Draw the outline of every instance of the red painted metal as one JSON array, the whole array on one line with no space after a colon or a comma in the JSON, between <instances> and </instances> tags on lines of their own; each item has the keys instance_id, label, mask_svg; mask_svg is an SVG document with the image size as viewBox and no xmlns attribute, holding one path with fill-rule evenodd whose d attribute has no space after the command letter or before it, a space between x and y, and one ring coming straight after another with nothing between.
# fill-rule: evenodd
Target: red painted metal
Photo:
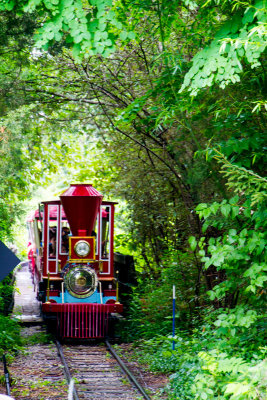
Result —
<instances>
[{"instance_id":1,"label":"red painted metal","mask_svg":"<svg viewBox=\"0 0 267 400\"><path fill-rule=\"evenodd\" d=\"M116 296L116 290L114 289L108 289L103 291L104 296Z\"/></svg>"},{"instance_id":2,"label":"red painted metal","mask_svg":"<svg viewBox=\"0 0 267 400\"><path fill-rule=\"evenodd\" d=\"M79 230L86 230L88 236L92 235L92 232L97 215L103 196L95 189L91 185L87 184L74 184L69 187L60 197L63 207L70 225L70 228L74 236L79 236Z\"/></svg>"},{"instance_id":3,"label":"red painted metal","mask_svg":"<svg viewBox=\"0 0 267 400\"><path fill-rule=\"evenodd\" d=\"M88 305L88 303L64 303L65 304L59 303L54 303L56 304L48 303L43 303L42 306L42 311L45 313L57 313L62 311L62 309L68 305L72 304L76 305L77 304L82 307ZM123 309L123 305L119 303L111 304L103 304L103 305L95 303L89 303L90 304L94 304L97 306L103 306L107 308L108 313L122 313Z\"/></svg>"},{"instance_id":4,"label":"red painted metal","mask_svg":"<svg viewBox=\"0 0 267 400\"><path fill-rule=\"evenodd\" d=\"M49 295L55 297L59 297L60 295L60 291L58 290L51 290L50 288L49 293Z\"/></svg>"},{"instance_id":5,"label":"red painted metal","mask_svg":"<svg viewBox=\"0 0 267 400\"><path fill-rule=\"evenodd\" d=\"M114 205L111 205L111 209L110 224L110 272L111 276L114 276L114 211L115 213Z\"/></svg>"},{"instance_id":6,"label":"red painted metal","mask_svg":"<svg viewBox=\"0 0 267 400\"><path fill-rule=\"evenodd\" d=\"M104 304L88 304L70 303L61 305L61 310L57 312L57 332L60 337L65 338L75 338L79 339L96 338L104 338L108 332L108 323L109 309L110 307Z\"/></svg>"}]
</instances>

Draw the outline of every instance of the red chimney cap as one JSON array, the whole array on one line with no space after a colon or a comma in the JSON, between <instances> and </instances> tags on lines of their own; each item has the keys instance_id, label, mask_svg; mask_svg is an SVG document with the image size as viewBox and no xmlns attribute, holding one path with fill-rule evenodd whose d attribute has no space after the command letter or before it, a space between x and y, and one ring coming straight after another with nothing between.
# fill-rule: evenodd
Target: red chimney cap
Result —
<instances>
[{"instance_id":1,"label":"red chimney cap","mask_svg":"<svg viewBox=\"0 0 267 400\"><path fill-rule=\"evenodd\" d=\"M99 197L100 195L101 199L103 196L94 188L93 188L92 184L71 184L69 188L61 194L60 198L67 196L86 196L95 197L95 196Z\"/></svg>"},{"instance_id":2,"label":"red chimney cap","mask_svg":"<svg viewBox=\"0 0 267 400\"><path fill-rule=\"evenodd\" d=\"M69 223L71 231L74 236L79 236L79 231L84 231L84 235L91 235L96 218L99 211L103 196L95 189L89 184L72 184L69 188L61 194L60 199L62 204Z\"/></svg>"}]
</instances>

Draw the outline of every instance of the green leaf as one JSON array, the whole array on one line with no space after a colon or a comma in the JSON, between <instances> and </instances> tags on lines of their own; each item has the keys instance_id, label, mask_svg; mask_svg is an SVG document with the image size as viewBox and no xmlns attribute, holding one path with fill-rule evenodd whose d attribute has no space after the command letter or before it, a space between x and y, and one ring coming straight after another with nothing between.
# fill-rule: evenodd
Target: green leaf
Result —
<instances>
[{"instance_id":1,"label":"green leaf","mask_svg":"<svg viewBox=\"0 0 267 400\"><path fill-rule=\"evenodd\" d=\"M232 206L231 210L231 214L232 218L234 218L239 215L239 212L240 210L238 206Z\"/></svg>"},{"instance_id":2,"label":"green leaf","mask_svg":"<svg viewBox=\"0 0 267 400\"><path fill-rule=\"evenodd\" d=\"M131 41L132 40L136 38L136 35L134 31L129 31L128 33L128 37Z\"/></svg>"},{"instance_id":3,"label":"green leaf","mask_svg":"<svg viewBox=\"0 0 267 400\"><path fill-rule=\"evenodd\" d=\"M14 8L15 2L14 0L9 0L11 1L8 1L5 5L6 10L10 11Z\"/></svg>"},{"instance_id":4,"label":"green leaf","mask_svg":"<svg viewBox=\"0 0 267 400\"><path fill-rule=\"evenodd\" d=\"M73 55L76 60L79 60L80 58L81 47L79 43L75 43L77 44L74 44L73 49Z\"/></svg>"},{"instance_id":5,"label":"green leaf","mask_svg":"<svg viewBox=\"0 0 267 400\"><path fill-rule=\"evenodd\" d=\"M221 210L222 214L226 217L228 217L229 213L230 215L231 210L231 206L228 204L223 205L221 206Z\"/></svg>"},{"instance_id":6,"label":"green leaf","mask_svg":"<svg viewBox=\"0 0 267 400\"><path fill-rule=\"evenodd\" d=\"M190 236L188 240L190 247L192 250L192 251L196 251L195 250L197 246L197 242L195 237L194 236Z\"/></svg>"},{"instance_id":7,"label":"green leaf","mask_svg":"<svg viewBox=\"0 0 267 400\"><path fill-rule=\"evenodd\" d=\"M237 232L236 229L230 229L229 231L229 235L234 236L238 233Z\"/></svg>"},{"instance_id":8,"label":"green leaf","mask_svg":"<svg viewBox=\"0 0 267 400\"><path fill-rule=\"evenodd\" d=\"M229 200L229 204L232 205L236 205L237 204L239 200L239 196L237 195L233 197Z\"/></svg>"},{"instance_id":9,"label":"green leaf","mask_svg":"<svg viewBox=\"0 0 267 400\"><path fill-rule=\"evenodd\" d=\"M217 212L220 206L218 203L214 202L210 207L210 211L215 215Z\"/></svg>"},{"instance_id":10,"label":"green leaf","mask_svg":"<svg viewBox=\"0 0 267 400\"><path fill-rule=\"evenodd\" d=\"M223 254L217 254L213 256L212 257L212 263L216 266L221 266L224 261L224 257Z\"/></svg>"},{"instance_id":11,"label":"green leaf","mask_svg":"<svg viewBox=\"0 0 267 400\"><path fill-rule=\"evenodd\" d=\"M206 203L201 203L199 204L198 204L197 208L196 206L196 211L200 211L208 207Z\"/></svg>"},{"instance_id":12,"label":"green leaf","mask_svg":"<svg viewBox=\"0 0 267 400\"><path fill-rule=\"evenodd\" d=\"M127 39L128 34L127 31L122 31L119 36L122 41L123 39L123 41Z\"/></svg>"}]
</instances>

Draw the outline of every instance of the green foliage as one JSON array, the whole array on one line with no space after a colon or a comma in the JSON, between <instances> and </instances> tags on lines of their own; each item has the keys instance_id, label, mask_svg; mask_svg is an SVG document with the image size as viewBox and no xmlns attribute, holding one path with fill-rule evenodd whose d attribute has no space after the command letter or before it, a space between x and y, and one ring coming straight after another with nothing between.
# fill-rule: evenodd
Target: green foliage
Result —
<instances>
[{"instance_id":1,"label":"green foliage","mask_svg":"<svg viewBox=\"0 0 267 400\"><path fill-rule=\"evenodd\" d=\"M189 400L193 398L192 387L196 376L201 370L200 365L200 361L197 356L197 353L201 348L200 342L194 338L190 338L187 331L182 331L174 337L175 343L175 349L173 352L172 348L173 338L169 336L156 336L152 339L138 341L135 345L134 359L141 363L146 365L151 371L163 373L170 375L170 383L164 389L164 394L169 399L174 399Z\"/></svg>"},{"instance_id":2,"label":"green foliage","mask_svg":"<svg viewBox=\"0 0 267 400\"><path fill-rule=\"evenodd\" d=\"M28 149L35 146L35 154L39 159L37 144L41 139L35 137L34 130L31 131L32 126L30 117L32 107L21 106L15 111L10 110L6 115L0 118L0 173L1 177L0 190L0 237L3 239L12 239L12 233L11 226L15 224L16 218L22 216L22 207L20 202L27 198L31 190L31 186L38 175L38 171L33 167L34 161L34 156L31 156L31 162L29 165L28 153Z\"/></svg>"},{"instance_id":3,"label":"green foliage","mask_svg":"<svg viewBox=\"0 0 267 400\"><path fill-rule=\"evenodd\" d=\"M27 346L37 344L46 344L53 343L54 340L53 335L45 332L39 332L37 333L36 333L22 337L21 339L23 346Z\"/></svg>"},{"instance_id":4,"label":"green foliage","mask_svg":"<svg viewBox=\"0 0 267 400\"><path fill-rule=\"evenodd\" d=\"M160 271L158 271L156 286L154 280L150 279L144 271L139 276L139 286L134 289L129 308L127 312L127 320L123 324L121 328L123 331L122 335L126 340L131 341L140 337L147 338L151 338L158 334L167 334L171 330L172 322L172 288L175 283L176 287L177 306L176 311L176 322L177 326L187 328L192 325L192 318L197 314L194 309L194 305L190 301L193 293L197 294L195 301L198 302L199 298L202 294L197 292L198 286L198 270L194 265L194 259L189 255L173 250L172 253L166 254Z\"/></svg>"},{"instance_id":5,"label":"green foliage","mask_svg":"<svg viewBox=\"0 0 267 400\"><path fill-rule=\"evenodd\" d=\"M208 336L212 333L216 341L216 346L221 352L225 351L231 356L238 354L246 359L261 358L262 356L261 348L264 344L264 340L266 319L266 315L258 313L254 310L250 309L246 306L236 306L235 308L228 310L219 309L212 313L210 318L205 319L206 324L204 328Z\"/></svg>"},{"instance_id":6,"label":"green foliage","mask_svg":"<svg viewBox=\"0 0 267 400\"><path fill-rule=\"evenodd\" d=\"M196 376L192 391L194 394L194 399L212 399L216 398L236 400L241 400L260 399L264 400L266 392L266 371L267 365L266 361L255 360L251 362L246 362L242 357L230 357L225 353L221 353L216 350L208 352L200 352L199 356L202 361L202 372Z\"/></svg>"},{"instance_id":7,"label":"green foliage","mask_svg":"<svg viewBox=\"0 0 267 400\"><path fill-rule=\"evenodd\" d=\"M3 199L0 198L0 240L2 240L3 241L11 236L11 228L13 221L12 215L10 213L9 206L5 203Z\"/></svg>"},{"instance_id":8,"label":"green foliage","mask_svg":"<svg viewBox=\"0 0 267 400\"><path fill-rule=\"evenodd\" d=\"M7 277L3 278L5 279L0 282L0 313L6 315L11 311L10 307L13 301L13 292L14 288L13 281L13 276L11 272Z\"/></svg>"},{"instance_id":9,"label":"green foliage","mask_svg":"<svg viewBox=\"0 0 267 400\"><path fill-rule=\"evenodd\" d=\"M177 333L174 339L170 336L156 336L152 339L143 341L137 343L135 358L147 365L152 371L170 373L170 383L165 389L169 400L178 398L182 400L197 399L213 399L217 398L226 399L263 399L267 384L266 379L266 362L265 358L267 349L263 347L265 334L264 323L255 317L255 312L251 311L246 308L239 307L228 312L221 310L212 311L208 308L202 326L198 319L194 321L196 328L190 331L177 329ZM230 332L235 326L236 332L234 337ZM175 343L175 349L171 350L173 339ZM230 330L223 332L222 326Z\"/></svg>"},{"instance_id":10,"label":"green foliage","mask_svg":"<svg viewBox=\"0 0 267 400\"><path fill-rule=\"evenodd\" d=\"M218 163L222 164L222 169L221 171L228 181L227 182L227 186L236 193L240 193L245 192L249 197L250 195L252 201L251 206L254 206L256 204L261 203L267 200L267 179L258 175L252 171L229 162L223 154L216 149L213 149L214 154L213 158L218 161Z\"/></svg>"},{"instance_id":11,"label":"green foliage","mask_svg":"<svg viewBox=\"0 0 267 400\"><path fill-rule=\"evenodd\" d=\"M125 41L127 39L133 39L135 36L134 32L128 30L116 16L116 7L113 7L112 0L92 0L85 3L80 0L37 0L13 1L5 0L0 6L0 10L5 10L10 11L14 9L18 13L28 13L37 12L43 20L36 32L36 46L46 48L54 42L59 42L63 40L72 48L74 57L78 58L82 56L88 57L89 55L100 54L106 57L115 51L115 40L119 38Z\"/></svg>"},{"instance_id":12,"label":"green foliage","mask_svg":"<svg viewBox=\"0 0 267 400\"><path fill-rule=\"evenodd\" d=\"M217 32L211 43L195 55L192 61L192 66L186 75L180 91L181 93L187 86L192 96L196 95L200 89L218 83L220 87L224 89L228 84L233 83L240 82L240 75L243 71L242 61L246 62L253 68L261 67L260 57L264 53L266 46L266 25L267 21L266 4L266 0L257 0L251 4L246 4L246 8L239 9L233 13L232 18L227 18L226 23L222 19L218 19L222 25L221 29ZM210 7L210 0L205 4ZM235 2L231 0L233 7L235 6Z\"/></svg>"},{"instance_id":13,"label":"green foliage","mask_svg":"<svg viewBox=\"0 0 267 400\"><path fill-rule=\"evenodd\" d=\"M230 294L237 299L232 298L232 301L245 301L254 304L262 305L265 295L264 287L267 280L266 251L266 230L264 230L266 220L264 219L265 211L261 206L257 209L253 209L250 201L248 200L243 203L239 204L239 198L236 196L228 201L225 200L221 203L214 202L209 206L206 204L199 204L196 209L200 217L206 219L203 228L205 232L211 226L224 231L222 235L216 238L213 237L208 240L206 251L199 249L199 255L207 270L212 265L226 274L226 279L213 287L209 294L212 300L216 299L221 300ZM218 214L219 210L224 219L211 217Z\"/></svg>"},{"instance_id":14,"label":"green foliage","mask_svg":"<svg viewBox=\"0 0 267 400\"><path fill-rule=\"evenodd\" d=\"M22 349L22 343L20 335L20 327L18 322L10 319L10 316L7 316L11 311L10 307L13 301L13 292L14 288L13 284L13 277L10 273L0 284L0 357L6 353L9 357L13 355L18 351Z\"/></svg>"},{"instance_id":15,"label":"green foliage","mask_svg":"<svg viewBox=\"0 0 267 400\"><path fill-rule=\"evenodd\" d=\"M0 314L0 356L1 356L5 353L13 354L17 351L21 349L20 328L18 322L14 321L13 321L8 317L6 317Z\"/></svg>"}]
</instances>

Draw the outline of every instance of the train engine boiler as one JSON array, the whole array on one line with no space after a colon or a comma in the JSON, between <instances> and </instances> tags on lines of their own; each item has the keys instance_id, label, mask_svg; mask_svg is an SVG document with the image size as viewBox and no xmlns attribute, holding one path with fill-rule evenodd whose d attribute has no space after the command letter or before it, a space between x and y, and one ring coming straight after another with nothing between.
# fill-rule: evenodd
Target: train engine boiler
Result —
<instances>
[{"instance_id":1,"label":"train engine boiler","mask_svg":"<svg viewBox=\"0 0 267 400\"><path fill-rule=\"evenodd\" d=\"M57 335L62 338L74 338L85 339L106 337L109 333L114 315L122 313L123 307L118 298L118 285L114 277L114 259L113 248L114 226L114 202L103 201L100 193L89 184L73 184L60 197L59 201L46 201L41 204L39 209L28 220L28 227L32 244L36 250L32 268L38 288L38 297L42 302L42 310L44 317L56 330Z\"/></svg>"}]
</instances>

